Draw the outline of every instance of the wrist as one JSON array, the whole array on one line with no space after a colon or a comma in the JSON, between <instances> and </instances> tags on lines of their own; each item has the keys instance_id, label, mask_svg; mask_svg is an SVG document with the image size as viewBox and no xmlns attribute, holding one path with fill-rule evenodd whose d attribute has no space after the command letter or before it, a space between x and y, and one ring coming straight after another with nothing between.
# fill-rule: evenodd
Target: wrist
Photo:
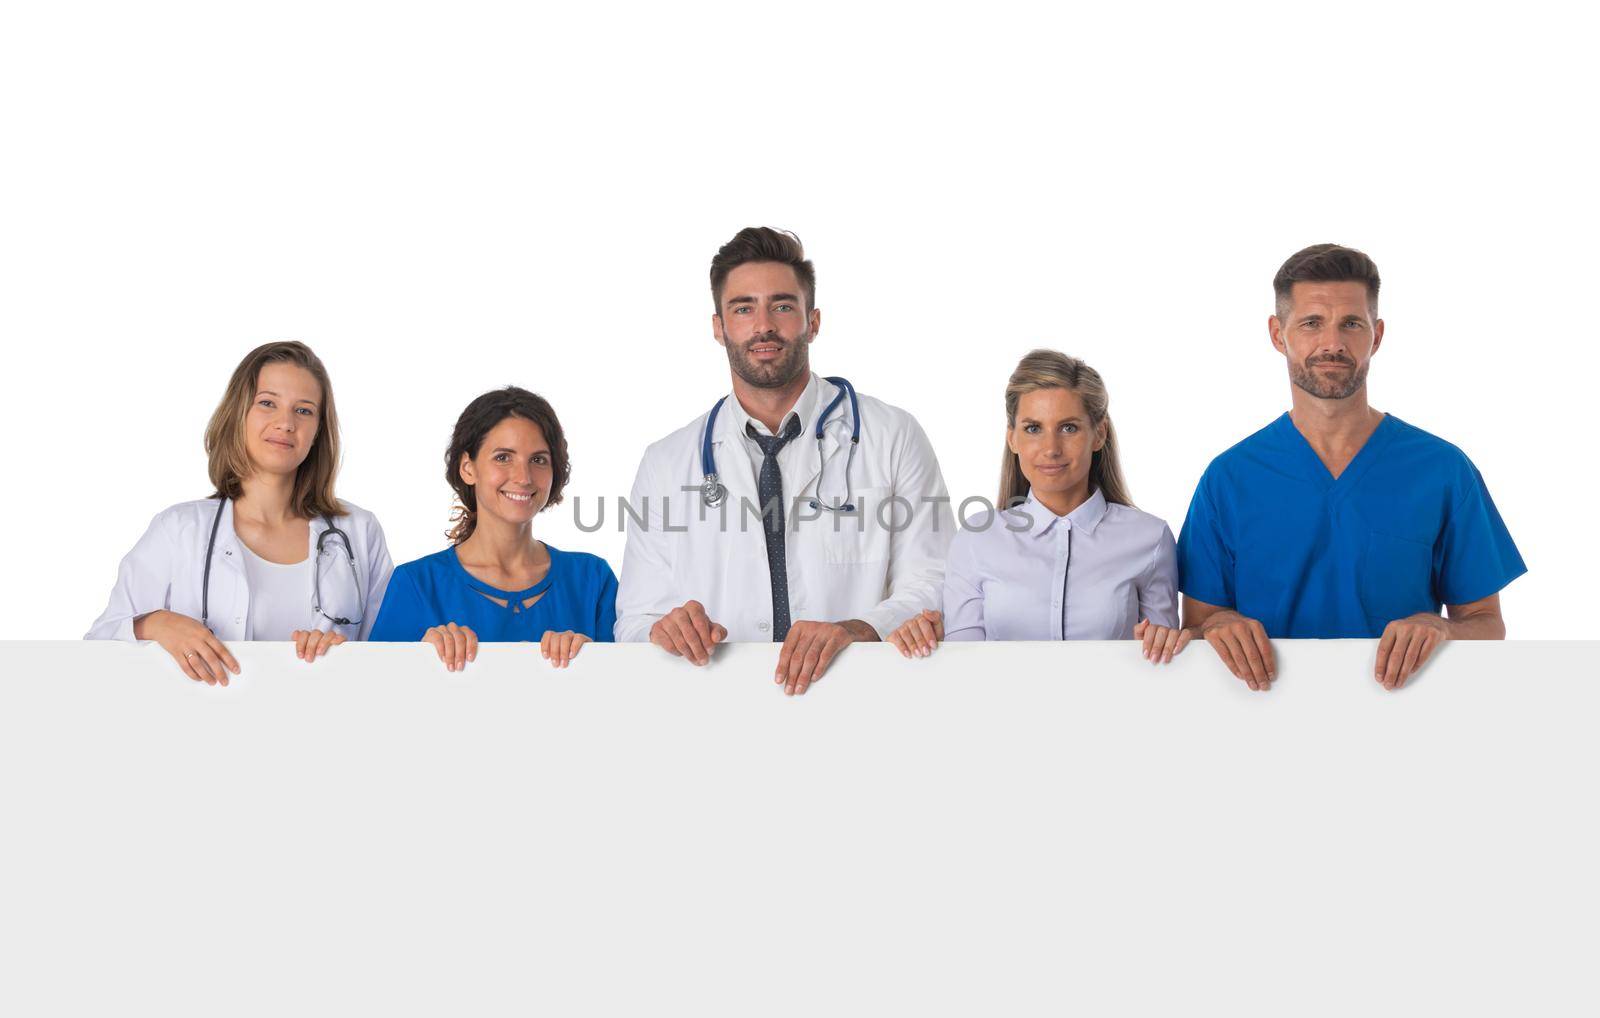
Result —
<instances>
[{"instance_id":1,"label":"wrist","mask_svg":"<svg viewBox=\"0 0 1600 1018\"><path fill-rule=\"evenodd\" d=\"M880 638L877 632L870 624L858 619L851 619L837 623L850 637L853 642L879 642Z\"/></svg>"}]
</instances>

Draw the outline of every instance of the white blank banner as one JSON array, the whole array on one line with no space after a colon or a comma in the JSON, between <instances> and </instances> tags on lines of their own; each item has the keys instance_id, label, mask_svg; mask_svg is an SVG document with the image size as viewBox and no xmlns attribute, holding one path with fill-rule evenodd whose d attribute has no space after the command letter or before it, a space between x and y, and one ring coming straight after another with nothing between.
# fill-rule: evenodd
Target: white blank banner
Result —
<instances>
[{"instance_id":1,"label":"white blank banner","mask_svg":"<svg viewBox=\"0 0 1600 1018\"><path fill-rule=\"evenodd\" d=\"M1448 644L1409 689L1388 694L1371 679L1374 642L1278 642L1280 680L1270 694L1250 693L1202 645L1155 669L1129 643L947 645L927 660L903 661L886 646L851 647L806 697L785 698L771 680L776 647L732 645L699 670L647 646L588 646L568 671L552 671L531 645L487 645L465 673L449 675L423 645L345 645L307 666L284 644L234 644L244 672L227 690L194 685L153 644L0 643L0 1013L730 1015L890 1014L1593 1015L1597 1009L1599 642Z\"/></svg>"}]
</instances>

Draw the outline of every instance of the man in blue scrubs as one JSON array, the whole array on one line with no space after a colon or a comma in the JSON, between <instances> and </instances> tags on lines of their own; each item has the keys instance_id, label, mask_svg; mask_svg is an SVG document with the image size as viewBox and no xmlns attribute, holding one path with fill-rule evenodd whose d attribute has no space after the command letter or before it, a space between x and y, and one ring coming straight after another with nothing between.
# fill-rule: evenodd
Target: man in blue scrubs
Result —
<instances>
[{"instance_id":1,"label":"man in blue scrubs","mask_svg":"<svg viewBox=\"0 0 1600 1018\"><path fill-rule=\"evenodd\" d=\"M1384 322L1376 316L1380 277L1372 259L1353 249L1323 243L1291 255L1275 276L1276 312L1268 321L1272 344L1286 358L1293 400L1292 410L1211 461L1197 487L1177 546L1185 628L1208 641L1233 673L1254 689L1268 689L1276 674L1270 638L1380 638L1374 676L1387 690L1402 687L1444 639L1504 639L1498 591L1527 570L1478 472L1461 449L1368 405L1365 381L1371 360L1384 339Z\"/></svg>"}]
</instances>

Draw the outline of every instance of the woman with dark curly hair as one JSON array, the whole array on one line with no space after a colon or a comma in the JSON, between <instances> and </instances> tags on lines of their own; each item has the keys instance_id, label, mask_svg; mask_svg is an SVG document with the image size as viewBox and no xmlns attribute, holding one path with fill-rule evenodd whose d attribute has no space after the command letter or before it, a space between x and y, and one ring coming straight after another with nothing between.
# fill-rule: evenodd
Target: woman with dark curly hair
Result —
<instances>
[{"instance_id":1,"label":"woman with dark curly hair","mask_svg":"<svg viewBox=\"0 0 1600 1018\"><path fill-rule=\"evenodd\" d=\"M456 671L475 658L478 642L538 641L553 666L564 667L587 641L612 641L617 581L606 560L592 554L562 551L532 537L532 520L540 511L559 503L570 472L565 436L553 410L545 399L522 388L508 387L478 396L459 416L445 459L446 479L460 501L448 548L396 568L371 638L376 641L432 643L448 670Z\"/></svg>"}]
</instances>

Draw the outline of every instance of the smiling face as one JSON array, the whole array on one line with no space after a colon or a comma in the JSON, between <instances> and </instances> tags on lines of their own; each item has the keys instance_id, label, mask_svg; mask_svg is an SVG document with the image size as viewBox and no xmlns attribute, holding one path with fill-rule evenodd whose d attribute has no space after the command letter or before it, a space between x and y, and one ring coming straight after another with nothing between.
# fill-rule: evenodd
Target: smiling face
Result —
<instances>
[{"instance_id":1,"label":"smiling face","mask_svg":"<svg viewBox=\"0 0 1600 1018\"><path fill-rule=\"evenodd\" d=\"M488 431L475 456L463 454L458 467L461 478L474 489L479 520L491 517L513 526L526 525L547 503L553 480L552 456L543 431L537 424L520 417L506 417Z\"/></svg>"},{"instance_id":2,"label":"smiling face","mask_svg":"<svg viewBox=\"0 0 1600 1018\"><path fill-rule=\"evenodd\" d=\"M1015 421L1007 433L1007 447L1018 456L1019 465L1035 496L1043 503L1058 505L1088 497L1087 485L1094 452L1104 445L1105 428L1093 425L1079 395L1070 389L1054 387L1024 393L1018 400Z\"/></svg>"},{"instance_id":3,"label":"smiling face","mask_svg":"<svg viewBox=\"0 0 1600 1018\"><path fill-rule=\"evenodd\" d=\"M725 347L732 371L752 387L781 389L809 371L808 348L820 326L820 312L805 307L804 291L792 266L774 262L748 262L731 270L722 289L719 313L713 316L714 337Z\"/></svg>"},{"instance_id":4,"label":"smiling face","mask_svg":"<svg viewBox=\"0 0 1600 1018\"><path fill-rule=\"evenodd\" d=\"M254 472L278 475L294 475L311 451L320 429L322 390L314 376L304 368L288 362L273 362L263 366L258 374L254 399L246 415L244 430L245 448Z\"/></svg>"},{"instance_id":5,"label":"smiling face","mask_svg":"<svg viewBox=\"0 0 1600 1018\"><path fill-rule=\"evenodd\" d=\"M1286 356L1292 384L1319 400L1341 400L1350 398L1363 390L1371 358L1382 342L1383 322L1375 317L1365 283L1357 281L1321 282L1294 282L1283 314L1269 318L1269 330L1274 346Z\"/></svg>"}]
</instances>

